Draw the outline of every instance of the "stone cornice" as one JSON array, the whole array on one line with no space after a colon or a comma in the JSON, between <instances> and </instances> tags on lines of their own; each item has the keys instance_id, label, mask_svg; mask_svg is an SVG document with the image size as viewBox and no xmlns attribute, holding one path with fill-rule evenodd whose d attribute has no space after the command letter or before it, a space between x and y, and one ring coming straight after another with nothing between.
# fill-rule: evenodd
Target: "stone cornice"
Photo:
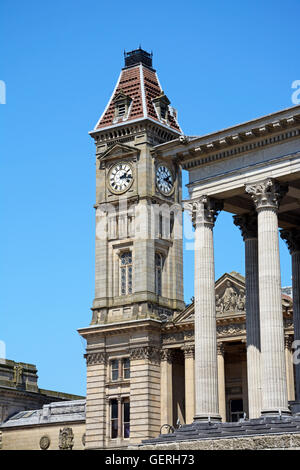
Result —
<instances>
[{"instance_id":1,"label":"stone cornice","mask_svg":"<svg viewBox=\"0 0 300 470\"><path fill-rule=\"evenodd\" d=\"M112 335L129 332L133 330L140 329L144 330L145 328L149 330L161 330L161 321L154 319L146 319L144 320L133 320L122 323L120 322L116 323L104 324L92 325L88 327L77 330L82 337L87 338L93 335Z\"/></svg>"},{"instance_id":2,"label":"stone cornice","mask_svg":"<svg viewBox=\"0 0 300 470\"><path fill-rule=\"evenodd\" d=\"M235 155L239 153L247 152L259 147L276 143L280 140L285 140L299 135L300 111L300 106L294 106L284 110L260 117L250 121L236 125L226 129L202 136L196 137L191 137L181 136L177 139L173 141L160 144L155 147L155 151L165 157L173 155L180 159L185 169ZM299 131L291 135L287 135L286 129L289 133L293 128Z\"/></svg>"}]
</instances>

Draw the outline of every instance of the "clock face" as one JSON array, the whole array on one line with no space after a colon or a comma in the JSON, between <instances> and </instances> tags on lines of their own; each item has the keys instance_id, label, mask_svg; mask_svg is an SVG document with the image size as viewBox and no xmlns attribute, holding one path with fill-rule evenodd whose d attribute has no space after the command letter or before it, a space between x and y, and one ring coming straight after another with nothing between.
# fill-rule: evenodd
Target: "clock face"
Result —
<instances>
[{"instance_id":1,"label":"clock face","mask_svg":"<svg viewBox=\"0 0 300 470\"><path fill-rule=\"evenodd\" d=\"M111 189L115 192L120 192L118 193L124 192L129 189L133 181L133 171L131 165L127 163L122 162L114 165L110 171L109 176L109 182Z\"/></svg>"},{"instance_id":2,"label":"clock face","mask_svg":"<svg viewBox=\"0 0 300 470\"><path fill-rule=\"evenodd\" d=\"M156 175L156 183L158 188L162 193L167 195L171 193L173 189L174 183L173 175L172 174L169 168L163 165L161 165L157 168Z\"/></svg>"}]
</instances>

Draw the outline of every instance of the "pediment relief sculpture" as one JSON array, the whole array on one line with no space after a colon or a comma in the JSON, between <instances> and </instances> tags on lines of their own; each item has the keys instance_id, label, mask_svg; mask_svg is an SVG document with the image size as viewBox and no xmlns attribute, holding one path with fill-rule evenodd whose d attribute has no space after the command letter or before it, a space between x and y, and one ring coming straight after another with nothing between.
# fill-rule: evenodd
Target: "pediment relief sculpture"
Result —
<instances>
[{"instance_id":1,"label":"pediment relief sculpture","mask_svg":"<svg viewBox=\"0 0 300 470\"><path fill-rule=\"evenodd\" d=\"M216 292L216 310L217 314L223 314L235 312L245 312L245 289L237 289L231 281L227 280L225 284L225 288L222 294Z\"/></svg>"}]
</instances>

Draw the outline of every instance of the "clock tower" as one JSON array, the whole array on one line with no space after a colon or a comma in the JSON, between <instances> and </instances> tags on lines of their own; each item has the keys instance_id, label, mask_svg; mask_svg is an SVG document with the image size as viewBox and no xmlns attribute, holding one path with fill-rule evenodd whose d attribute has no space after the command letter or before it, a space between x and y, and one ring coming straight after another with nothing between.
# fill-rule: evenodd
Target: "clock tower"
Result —
<instances>
[{"instance_id":1,"label":"clock tower","mask_svg":"<svg viewBox=\"0 0 300 470\"><path fill-rule=\"evenodd\" d=\"M140 48L125 54L125 63L111 97L102 115L90 135L94 139L96 147L96 201L95 296L92 308L91 325L78 331L87 341L86 359L87 365L86 448L121 447L157 435L160 428L160 364L161 330L164 323L184 308L183 294L182 241L181 171L180 162L160 158L158 145L179 137L182 133L177 120L177 113L162 89L152 63L152 55Z\"/></svg>"}]
</instances>

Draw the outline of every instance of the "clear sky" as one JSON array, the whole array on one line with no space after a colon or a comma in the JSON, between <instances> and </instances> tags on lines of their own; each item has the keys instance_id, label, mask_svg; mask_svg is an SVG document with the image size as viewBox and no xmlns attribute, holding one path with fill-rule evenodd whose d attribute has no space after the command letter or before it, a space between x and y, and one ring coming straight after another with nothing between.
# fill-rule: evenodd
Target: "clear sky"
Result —
<instances>
[{"instance_id":1,"label":"clear sky","mask_svg":"<svg viewBox=\"0 0 300 470\"><path fill-rule=\"evenodd\" d=\"M6 104L0 104L1 154L1 283L0 340L5 341L7 358L38 365L40 387L85 395L85 362L83 358L85 344L76 330L89 324L94 290L94 234L95 170L94 144L88 133L94 126L108 101L123 64L123 50L132 50L140 46L149 51L153 50L153 62L164 90L179 113L179 120L185 135L199 135L214 131L291 106L292 82L300 79L299 60L299 0L190 1L95 1L55 0L51 2L12 0L2 0L0 10L0 36L2 47L0 62L0 79L6 83ZM215 234L216 277L233 270L244 273L243 245L239 231L232 223L231 214L221 213L216 224ZM185 252L185 298L187 302L193 294L193 252ZM286 248L281 241L282 285L291 285L290 259Z\"/></svg>"}]
</instances>

